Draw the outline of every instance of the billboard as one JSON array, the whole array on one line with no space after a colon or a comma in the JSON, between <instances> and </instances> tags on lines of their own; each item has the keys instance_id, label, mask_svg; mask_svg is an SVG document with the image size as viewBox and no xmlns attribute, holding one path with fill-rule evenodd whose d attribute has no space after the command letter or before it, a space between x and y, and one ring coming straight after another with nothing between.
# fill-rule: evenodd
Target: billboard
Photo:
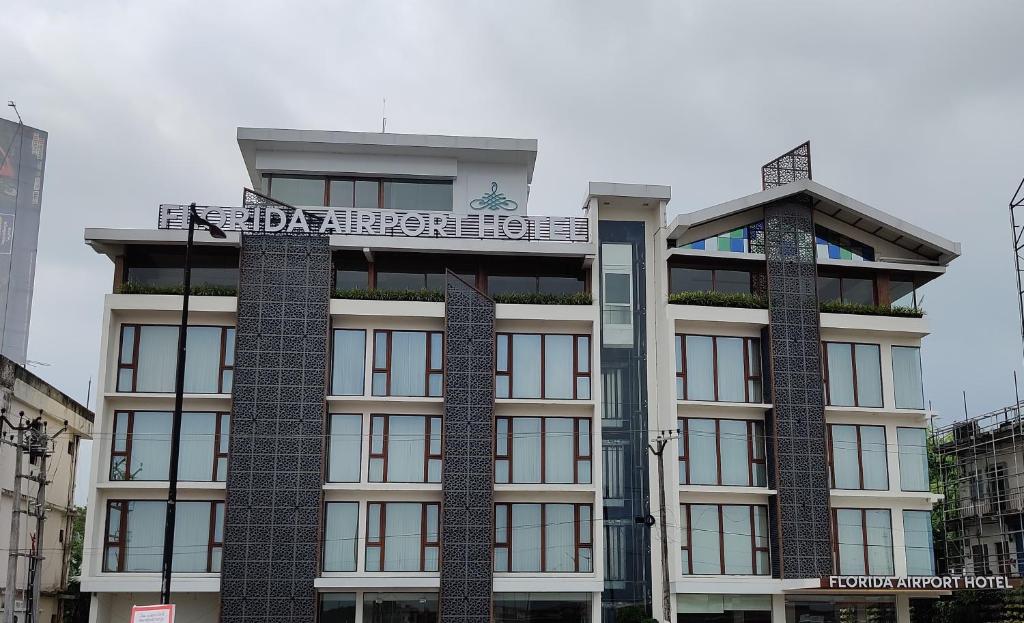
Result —
<instances>
[{"instance_id":1,"label":"billboard","mask_svg":"<svg viewBox=\"0 0 1024 623\"><path fill-rule=\"evenodd\" d=\"M37 247L45 157L47 144L47 133L16 122L0 119L0 353L23 365L26 361Z\"/></svg>"}]
</instances>

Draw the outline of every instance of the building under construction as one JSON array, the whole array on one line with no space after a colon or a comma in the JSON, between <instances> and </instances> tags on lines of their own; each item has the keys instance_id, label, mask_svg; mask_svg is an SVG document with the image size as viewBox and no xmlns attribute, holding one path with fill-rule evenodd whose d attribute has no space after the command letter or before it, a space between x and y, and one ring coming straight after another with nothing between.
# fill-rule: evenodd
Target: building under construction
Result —
<instances>
[{"instance_id":1,"label":"building under construction","mask_svg":"<svg viewBox=\"0 0 1024 623\"><path fill-rule=\"evenodd\" d=\"M934 429L932 442L934 449L931 469L935 487L944 497L938 508L945 539L936 538L937 557L941 573L960 575L1005 575L1024 578L1024 423L1022 403Z\"/></svg>"}]
</instances>

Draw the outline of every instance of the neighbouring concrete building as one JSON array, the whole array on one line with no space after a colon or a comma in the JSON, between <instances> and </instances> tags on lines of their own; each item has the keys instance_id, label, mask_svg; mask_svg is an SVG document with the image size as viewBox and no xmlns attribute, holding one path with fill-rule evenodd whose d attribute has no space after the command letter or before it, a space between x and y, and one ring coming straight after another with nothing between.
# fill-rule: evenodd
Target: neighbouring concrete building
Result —
<instances>
[{"instance_id":1,"label":"neighbouring concrete building","mask_svg":"<svg viewBox=\"0 0 1024 623\"><path fill-rule=\"evenodd\" d=\"M0 407L5 408L7 417L16 423L23 412L25 422L41 417L48 433L52 435L66 425L67 429L51 445L47 468L48 482L46 493L47 513L41 546L43 559L39 623L57 623L62 621L61 601L67 596L74 515L74 492L80 440L91 439L94 415L91 411L17 363L0 355ZM0 561L0 582L5 600L10 598L6 585L15 474L15 449L8 445L0 445ZM26 621L26 614L29 560L24 558L19 561L15 598L17 620ZM20 552L31 553L37 540L36 523L34 516L22 514L20 521ZM30 480L22 480L22 509L35 511L38 483ZM39 473L38 460L25 453L22 468L25 475L33 476ZM4 435L12 435L11 430L4 426Z\"/></svg>"},{"instance_id":2,"label":"neighbouring concrete building","mask_svg":"<svg viewBox=\"0 0 1024 623\"><path fill-rule=\"evenodd\" d=\"M253 186L238 207L200 207L200 213L229 232L225 241L197 232L190 322L173 591L180 619L191 622L612 621L627 607L648 608L659 621L909 621L909 597L937 595L931 590L829 590L821 580L833 576L935 576L925 442L927 421L919 347L929 328L917 305L917 290L944 273L960 246L810 180L806 145L765 167L762 192L670 218L669 187L591 182L574 217L528 213L537 144L533 140L240 128L237 139ZM92 622L126 622L131 605L158 601L186 207L163 205L156 229L86 229L86 242L113 262L113 289L105 298L97 413L83 589L93 593ZM668 439L660 470L650 446L659 434Z\"/></svg>"}]
</instances>

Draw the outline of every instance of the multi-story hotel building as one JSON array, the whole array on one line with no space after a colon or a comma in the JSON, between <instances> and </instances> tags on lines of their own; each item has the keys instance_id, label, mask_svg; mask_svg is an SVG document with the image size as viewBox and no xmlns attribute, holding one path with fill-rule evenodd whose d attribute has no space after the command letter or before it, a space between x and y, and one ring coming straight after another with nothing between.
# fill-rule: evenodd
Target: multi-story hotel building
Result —
<instances>
[{"instance_id":1,"label":"multi-story hotel building","mask_svg":"<svg viewBox=\"0 0 1024 623\"><path fill-rule=\"evenodd\" d=\"M630 607L679 622L888 621L909 621L909 598L926 590L829 590L823 576L934 576L920 347L928 330L915 296L958 255L960 246L809 180L809 154L801 149L765 169L762 192L669 219L669 187L591 182L578 216L528 216L537 142L526 140L242 128L237 138L253 187L240 206L198 210L229 233L225 241L197 232L188 341L173 590L180 621L636 621ZM93 593L92 622L126 622L130 605L157 602L185 233L185 207L164 205L156 229L88 229L85 241L113 261L113 288L105 301L84 589Z\"/></svg>"}]
</instances>

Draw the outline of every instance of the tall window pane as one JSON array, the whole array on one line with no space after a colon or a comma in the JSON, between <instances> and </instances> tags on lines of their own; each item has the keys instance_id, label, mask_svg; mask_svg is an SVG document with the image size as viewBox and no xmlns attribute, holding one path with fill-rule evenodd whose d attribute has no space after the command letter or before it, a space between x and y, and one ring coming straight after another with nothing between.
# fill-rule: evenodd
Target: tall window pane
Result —
<instances>
[{"instance_id":1,"label":"tall window pane","mask_svg":"<svg viewBox=\"0 0 1024 623\"><path fill-rule=\"evenodd\" d=\"M833 425L831 428L834 478L834 487L838 489L860 489L860 470L859 463L856 426L844 425Z\"/></svg>"},{"instance_id":2,"label":"tall window pane","mask_svg":"<svg viewBox=\"0 0 1024 623\"><path fill-rule=\"evenodd\" d=\"M328 482L359 482L360 476L361 432L362 416L358 415L336 414L330 414L330 433L328 459Z\"/></svg>"},{"instance_id":3,"label":"tall window pane","mask_svg":"<svg viewBox=\"0 0 1024 623\"><path fill-rule=\"evenodd\" d=\"M720 447L723 485L748 486L750 482L750 459L748 453L748 425L747 421L731 420L721 420L719 424L720 428Z\"/></svg>"},{"instance_id":4,"label":"tall window pane","mask_svg":"<svg viewBox=\"0 0 1024 623\"><path fill-rule=\"evenodd\" d=\"M358 504L354 502L331 502L326 504L326 509L323 550L324 554L324 571L356 571L356 561Z\"/></svg>"},{"instance_id":5,"label":"tall window pane","mask_svg":"<svg viewBox=\"0 0 1024 623\"><path fill-rule=\"evenodd\" d=\"M888 471L885 432L884 427L876 426L862 426L860 430L861 438L861 446L864 480L863 489L882 490L888 489Z\"/></svg>"},{"instance_id":6,"label":"tall window pane","mask_svg":"<svg viewBox=\"0 0 1024 623\"><path fill-rule=\"evenodd\" d=\"M174 391L178 326L141 326L139 330L138 364L136 382L136 392L170 392Z\"/></svg>"},{"instance_id":7,"label":"tall window pane","mask_svg":"<svg viewBox=\"0 0 1024 623\"><path fill-rule=\"evenodd\" d=\"M545 422L545 483L572 483L574 479L574 421L570 418L548 418Z\"/></svg>"},{"instance_id":8,"label":"tall window pane","mask_svg":"<svg viewBox=\"0 0 1024 623\"><path fill-rule=\"evenodd\" d=\"M541 537L542 525L540 504L512 504L512 572L541 571Z\"/></svg>"},{"instance_id":9,"label":"tall window pane","mask_svg":"<svg viewBox=\"0 0 1024 623\"><path fill-rule=\"evenodd\" d=\"M719 517L719 507L715 505L691 505L691 511L692 552L693 574L721 574L721 563Z\"/></svg>"},{"instance_id":10,"label":"tall window pane","mask_svg":"<svg viewBox=\"0 0 1024 623\"><path fill-rule=\"evenodd\" d=\"M718 484L718 471L717 454L715 445L716 433L715 420L692 419L687 422L690 459L690 484L703 485Z\"/></svg>"},{"instance_id":11,"label":"tall window pane","mask_svg":"<svg viewBox=\"0 0 1024 623\"><path fill-rule=\"evenodd\" d=\"M124 571L132 572L149 571L159 571L161 567L165 514L165 501L131 501L127 503L128 511L125 564Z\"/></svg>"},{"instance_id":12,"label":"tall window pane","mask_svg":"<svg viewBox=\"0 0 1024 623\"><path fill-rule=\"evenodd\" d=\"M321 623L356 623L356 593L322 593L320 597L320 612L318 620Z\"/></svg>"},{"instance_id":13,"label":"tall window pane","mask_svg":"<svg viewBox=\"0 0 1024 623\"><path fill-rule=\"evenodd\" d=\"M895 402L897 408L918 409L923 409L924 405L920 349L915 347L893 346L892 350Z\"/></svg>"},{"instance_id":14,"label":"tall window pane","mask_svg":"<svg viewBox=\"0 0 1024 623\"><path fill-rule=\"evenodd\" d=\"M332 380L331 391L332 395L362 395L364 391L365 341L365 330L335 329L333 333L332 374Z\"/></svg>"},{"instance_id":15,"label":"tall window pane","mask_svg":"<svg viewBox=\"0 0 1024 623\"><path fill-rule=\"evenodd\" d=\"M420 332L394 331L392 335L391 366L391 396L425 396L426 352L426 333Z\"/></svg>"},{"instance_id":16,"label":"tall window pane","mask_svg":"<svg viewBox=\"0 0 1024 623\"><path fill-rule=\"evenodd\" d=\"M879 345L857 344L855 346L857 373L857 397L859 406L866 407L882 407L882 394Z\"/></svg>"},{"instance_id":17,"label":"tall window pane","mask_svg":"<svg viewBox=\"0 0 1024 623\"><path fill-rule=\"evenodd\" d=\"M544 347L545 364L544 369L545 382L544 389L545 397L549 399L573 399L574 368L573 349L573 335L546 335Z\"/></svg>"},{"instance_id":18,"label":"tall window pane","mask_svg":"<svg viewBox=\"0 0 1024 623\"><path fill-rule=\"evenodd\" d=\"M829 404L840 406L853 406L854 404L852 345L843 343L827 343L826 352L828 371Z\"/></svg>"},{"instance_id":19,"label":"tall window pane","mask_svg":"<svg viewBox=\"0 0 1024 623\"><path fill-rule=\"evenodd\" d=\"M899 455L901 490L906 491L929 491L927 445L927 434L925 429L898 427L897 436Z\"/></svg>"},{"instance_id":20,"label":"tall window pane","mask_svg":"<svg viewBox=\"0 0 1024 623\"><path fill-rule=\"evenodd\" d=\"M935 572L931 515L930 511L914 511L904 510L903 514L907 568L907 575L932 576Z\"/></svg>"},{"instance_id":21,"label":"tall window pane","mask_svg":"<svg viewBox=\"0 0 1024 623\"><path fill-rule=\"evenodd\" d=\"M424 478L425 434L425 416L393 416L388 417L389 430L387 443L388 447L387 482L422 482Z\"/></svg>"},{"instance_id":22,"label":"tall window pane","mask_svg":"<svg viewBox=\"0 0 1024 623\"><path fill-rule=\"evenodd\" d=\"M574 514L574 504L546 504L545 509L545 560L547 572L575 572L575 536L576 530Z\"/></svg>"},{"instance_id":23,"label":"tall window pane","mask_svg":"<svg viewBox=\"0 0 1024 623\"><path fill-rule=\"evenodd\" d=\"M692 400L714 400L714 372L713 341L711 337L703 336L693 336L687 335L685 339L686 375L687 383L687 399Z\"/></svg>"},{"instance_id":24,"label":"tall window pane","mask_svg":"<svg viewBox=\"0 0 1024 623\"><path fill-rule=\"evenodd\" d=\"M213 477L214 445L216 435L217 413L182 412L179 463L179 479L183 481L211 481ZM166 438L167 448L165 452L165 456L169 454L169 434ZM168 417L168 423L172 418Z\"/></svg>"},{"instance_id":25,"label":"tall window pane","mask_svg":"<svg viewBox=\"0 0 1024 623\"><path fill-rule=\"evenodd\" d=\"M513 377L512 398L539 398L541 394L541 336L529 334L514 334L512 338L512 363Z\"/></svg>"},{"instance_id":26,"label":"tall window pane","mask_svg":"<svg viewBox=\"0 0 1024 623\"><path fill-rule=\"evenodd\" d=\"M170 440L172 416L167 412L149 412L142 411L134 413L132 433L132 454L128 478L135 480L166 480L168 476L170 449Z\"/></svg>"},{"instance_id":27,"label":"tall window pane","mask_svg":"<svg viewBox=\"0 0 1024 623\"><path fill-rule=\"evenodd\" d=\"M298 178L280 177L276 175L272 177L270 193L273 198L293 206L324 206L324 187L325 183L323 179L307 178Z\"/></svg>"},{"instance_id":28,"label":"tall window pane","mask_svg":"<svg viewBox=\"0 0 1024 623\"><path fill-rule=\"evenodd\" d=\"M221 359L221 335L222 331L220 327L189 327L186 334L186 343L187 355L185 369L185 379L184 392L189 393L218 393ZM175 341L177 338L177 328L172 328ZM172 366L176 364L176 358L171 362Z\"/></svg>"},{"instance_id":29,"label":"tall window pane","mask_svg":"<svg viewBox=\"0 0 1024 623\"><path fill-rule=\"evenodd\" d=\"M866 510L865 514L867 537L869 573L873 575L890 575L894 573L893 564L891 519L890 510Z\"/></svg>"},{"instance_id":30,"label":"tall window pane","mask_svg":"<svg viewBox=\"0 0 1024 623\"><path fill-rule=\"evenodd\" d=\"M541 483L541 449L540 418L514 418L512 422L512 445L513 483Z\"/></svg>"},{"instance_id":31,"label":"tall window pane","mask_svg":"<svg viewBox=\"0 0 1024 623\"><path fill-rule=\"evenodd\" d=\"M836 512L838 548L840 568L839 573L845 575L865 575L865 568L863 518L860 509L837 509Z\"/></svg>"},{"instance_id":32,"label":"tall window pane","mask_svg":"<svg viewBox=\"0 0 1024 623\"><path fill-rule=\"evenodd\" d=\"M750 506L723 505L722 510L722 527L724 544L725 574L754 574L753 563L753 545Z\"/></svg>"},{"instance_id":33,"label":"tall window pane","mask_svg":"<svg viewBox=\"0 0 1024 623\"><path fill-rule=\"evenodd\" d=\"M383 571L420 571L421 564L422 507L420 503L387 503L385 517L384 554Z\"/></svg>"},{"instance_id":34,"label":"tall window pane","mask_svg":"<svg viewBox=\"0 0 1024 623\"><path fill-rule=\"evenodd\" d=\"M744 347L742 338L729 338L717 337L717 347L718 389L719 393L718 400L726 402L745 402L745 388Z\"/></svg>"},{"instance_id":35,"label":"tall window pane","mask_svg":"<svg viewBox=\"0 0 1024 623\"><path fill-rule=\"evenodd\" d=\"M208 567L208 553L210 522L210 502L179 501L177 505L174 538L174 551L172 569L176 572L206 572Z\"/></svg>"}]
</instances>

